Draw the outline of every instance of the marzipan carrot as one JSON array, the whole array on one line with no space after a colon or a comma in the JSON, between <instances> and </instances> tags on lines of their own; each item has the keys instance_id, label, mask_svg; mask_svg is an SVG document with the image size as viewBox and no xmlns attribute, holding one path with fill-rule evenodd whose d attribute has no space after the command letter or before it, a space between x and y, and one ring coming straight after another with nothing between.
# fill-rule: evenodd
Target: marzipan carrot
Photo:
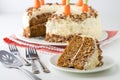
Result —
<instances>
[{"instance_id":1,"label":"marzipan carrot","mask_svg":"<svg viewBox=\"0 0 120 80\"><path fill-rule=\"evenodd\" d=\"M40 0L41 5L44 5L44 0Z\"/></svg>"},{"instance_id":2,"label":"marzipan carrot","mask_svg":"<svg viewBox=\"0 0 120 80\"><path fill-rule=\"evenodd\" d=\"M62 5L66 5L66 0L62 0Z\"/></svg>"},{"instance_id":3,"label":"marzipan carrot","mask_svg":"<svg viewBox=\"0 0 120 80\"><path fill-rule=\"evenodd\" d=\"M87 4L83 4L82 8L82 12L88 12L88 5Z\"/></svg>"},{"instance_id":4,"label":"marzipan carrot","mask_svg":"<svg viewBox=\"0 0 120 80\"><path fill-rule=\"evenodd\" d=\"M35 6L35 8L39 8L40 6L40 1L39 0L35 0L35 4L34 2Z\"/></svg>"},{"instance_id":5,"label":"marzipan carrot","mask_svg":"<svg viewBox=\"0 0 120 80\"><path fill-rule=\"evenodd\" d=\"M70 15L70 0L66 0L66 5L64 5L64 13L66 16Z\"/></svg>"},{"instance_id":6,"label":"marzipan carrot","mask_svg":"<svg viewBox=\"0 0 120 80\"><path fill-rule=\"evenodd\" d=\"M66 16L70 15L70 5L65 5L64 9L65 7L64 12L64 13Z\"/></svg>"},{"instance_id":7,"label":"marzipan carrot","mask_svg":"<svg viewBox=\"0 0 120 80\"><path fill-rule=\"evenodd\" d=\"M78 1L77 5L80 6L84 5L83 4L83 0L78 0Z\"/></svg>"},{"instance_id":8,"label":"marzipan carrot","mask_svg":"<svg viewBox=\"0 0 120 80\"><path fill-rule=\"evenodd\" d=\"M82 12L88 12L88 0L85 0L85 2L82 7Z\"/></svg>"}]
</instances>

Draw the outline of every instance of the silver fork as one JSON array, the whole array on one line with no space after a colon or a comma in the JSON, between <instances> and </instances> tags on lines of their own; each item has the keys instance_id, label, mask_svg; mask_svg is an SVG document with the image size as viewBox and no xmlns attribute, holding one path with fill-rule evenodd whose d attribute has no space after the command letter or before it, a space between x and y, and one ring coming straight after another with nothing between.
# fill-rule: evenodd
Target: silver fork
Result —
<instances>
[{"instance_id":1,"label":"silver fork","mask_svg":"<svg viewBox=\"0 0 120 80\"><path fill-rule=\"evenodd\" d=\"M31 48L27 48L25 49L26 57L29 61L30 59L32 63L31 62L32 66L32 72L35 74L39 74L40 72L36 64L35 63L36 58L33 56L34 53Z\"/></svg>"},{"instance_id":2,"label":"silver fork","mask_svg":"<svg viewBox=\"0 0 120 80\"><path fill-rule=\"evenodd\" d=\"M39 62L42 68L45 73L50 73L50 71L43 62L42 63L39 57L35 48L32 47L30 48L32 53L34 54L30 55L34 57L34 59L35 59Z\"/></svg>"},{"instance_id":3,"label":"silver fork","mask_svg":"<svg viewBox=\"0 0 120 80\"><path fill-rule=\"evenodd\" d=\"M9 45L9 49L11 53L18 56L23 62L26 66L31 66L31 63L30 63L25 59L21 56L16 46L17 45Z\"/></svg>"}]
</instances>

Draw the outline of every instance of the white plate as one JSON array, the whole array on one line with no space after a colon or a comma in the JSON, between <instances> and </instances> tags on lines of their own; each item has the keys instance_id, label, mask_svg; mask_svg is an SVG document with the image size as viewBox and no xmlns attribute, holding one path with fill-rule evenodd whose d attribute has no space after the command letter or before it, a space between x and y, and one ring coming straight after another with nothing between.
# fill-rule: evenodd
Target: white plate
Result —
<instances>
[{"instance_id":1,"label":"white plate","mask_svg":"<svg viewBox=\"0 0 120 80\"><path fill-rule=\"evenodd\" d=\"M44 37L40 37L28 38L25 37L20 34L16 34L16 37L19 39L23 40L27 42L38 44L51 45L65 46L69 43L61 43L49 42L45 41ZM108 36L107 32L103 31L104 35L103 36L99 41L105 40Z\"/></svg>"},{"instance_id":2,"label":"white plate","mask_svg":"<svg viewBox=\"0 0 120 80\"><path fill-rule=\"evenodd\" d=\"M88 70L81 70L70 68L60 67L56 65L58 59L60 55L55 55L50 58L50 63L52 67L57 69L60 70L68 72L79 73L90 73L103 71L109 69L115 65L115 61L110 57L106 56L103 57L103 62L105 63L101 66L94 69Z\"/></svg>"}]
</instances>

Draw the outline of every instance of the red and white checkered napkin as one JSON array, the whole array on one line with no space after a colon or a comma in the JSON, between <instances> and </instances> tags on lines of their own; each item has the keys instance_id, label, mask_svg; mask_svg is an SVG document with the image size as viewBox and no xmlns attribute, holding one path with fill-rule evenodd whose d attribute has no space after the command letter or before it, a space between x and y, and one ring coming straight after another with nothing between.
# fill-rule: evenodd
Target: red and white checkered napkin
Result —
<instances>
[{"instance_id":1,"label":"red and white checkered napkin","mask_svg":"<svg viewBox=\"0 0 120 80\"><path fill-rule=\"evenodd\" d=\"M17 46L24 47L30 47L28 46L34 47L38 50L39 50L44 53L48 53L57 54L62 53L64 49L66 46L60 46L56 45L58 46L53 45L55 46L51 45L46 45L34 43L25 41L18 38L13 34L14 35L11 35L7 37L3 38L4 42L6 42L8 44L13 44ZM113 31L106 31L108 35L108 37L104 40L100 42L101 46L102 46L111 42L119 37L120 37L120 31L115 30Z\"/></svg>"}]
</instances>

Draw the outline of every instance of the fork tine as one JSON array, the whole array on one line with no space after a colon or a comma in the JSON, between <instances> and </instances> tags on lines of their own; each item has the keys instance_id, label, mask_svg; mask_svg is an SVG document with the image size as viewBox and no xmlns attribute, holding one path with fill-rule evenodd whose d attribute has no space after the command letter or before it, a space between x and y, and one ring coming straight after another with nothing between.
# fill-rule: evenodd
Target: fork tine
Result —
<instances>
[{"instance_id":1,"label":"fork tine","mask_svg":"<svg viewBox=\"0 0 120 80\"><path fill-rule=\"evenodd\" d=\"M9 49L12 53L11 45L7 45L9 46Z\"/></svg>"},{"instance_id":2,"label":"fork tine","mask_svg":"<svg viewBox=\"0 0 120 80\"><path fill-rule=\"evenodd\" d=\"M18 51L16 46L15 48L14 45L9 45L9 49L12 53L13 52L15 53L12 54L17 55L17 53L14 52L17 51Z\"/></svg>"},{"instance_id":3,"label":"fork tine","mask_svg":"<svg viewBox=\"0 0 120 80\"><path fill-rule=\"evenodd\" d=\"M37 52L35 48L32 49L34 49L34 52L37 56Z\"/></svg>"},{"instance_id":4,"label":"fork tine","mask_svg":"<svg viewBox=\"0 0 120 80\"><path fill-rule=\"evenodd\" d=\"M31 57L33 53L31 49L31 48L28 48L28 52Z\"/></svg>"},{"instance_id":5,"label":"fork tine","mask_svg":"<svg viewBox=\"0 0 120 80\"><path fill-rule=\"evenodd\" d=\"M26 57L27 58L29 58L30 57L28 53L28 48L25 49Z\"/></svg>"},{"instance_id":6,"label":"fork tine","mask_svg":"<svg viewBox=\"0 0 120 80\"><path fill-rule=\"evenodd\" d=\"M32 49L33 48L28 48L28 53L30 57L34 57L34 53Z\"/></svg>"},{"instance_id":7,"label":"fork tine","mask_svg":"<svg viewBox=\"0 0 120 80\"><path fill-rule=\"evenodd\" d=\"M28 49L30 56L31 56L35 57L36 55L35 49L32 47L28 48Z\"/></svg>"},{"instance_id":8,"label":"fork tine","mask_svg":"<svg viewBox=\"0 0 120 80\"><path fill-rule=\"evenodd\" d=\"M18 51L17 47L15 46L17 45L12 46L14 47L14 50Z\"/></svg>"},{"instance_id":9,"label":"fork tine","mask_svg":"<svg viewBox=\"0 0 120 80\"><path fill-rule=\"evenodd\" d=\"M36 54L36 49L33 47L32 46L33 53Z\"/></svg>"},{"instance_id":10,"label":"fork tine","mask_svg":"<svg viewBox=\"0 0 120 80\"><path fill-rule=\"evenodd\" d=\"M32 48L33 53L36 54L35 51L35 50L36 49Z\"/></svg>"}]
</instances>

